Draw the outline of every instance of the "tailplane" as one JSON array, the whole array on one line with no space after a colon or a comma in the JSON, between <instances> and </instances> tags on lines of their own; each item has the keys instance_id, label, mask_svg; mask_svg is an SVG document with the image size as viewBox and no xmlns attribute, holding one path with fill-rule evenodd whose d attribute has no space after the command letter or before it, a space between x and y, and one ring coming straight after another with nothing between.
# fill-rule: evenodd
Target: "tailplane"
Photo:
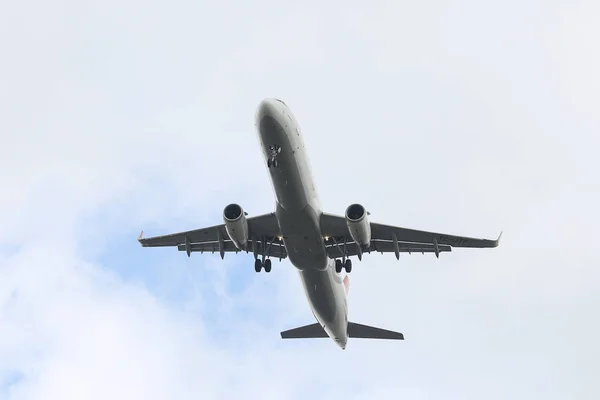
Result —
<instances>
[{"instance_id":1,"label":"tailplane","mask_svg":"<svg viewBox=\"0 0 600 400\"><path fill-rule=\"evenodd\" d=\"M404 340L404 337L402 333L350 322L348 322L347 334L349 338L379 339L394 340ZM322 338L327 338L328 336L324 329L319 323L312 324L281 332L282 339L299 339Z\"/></svg>"},{"instance_id":2,"label":"tailplane","mask_svg":"<svg viewBox=\"0 0 600 400\"><path fill-rule=\"evenodd\" d=\"M380 339L395 340L404 340L404 337L402 333L369 326L351 322L348 322L348 336L351 338Z\"/></svg>"},{"instance_id":3,"label":"tailplane","mask_svg":"<svg viewBox=\"0 0 600 400\"><path fill-rule=\"evenodd\" d=\"M323 328L318 322L313 324L304 326L281 332L282 339L318 338L327 338L329 337Z\"/></svg>"}]
</instances>

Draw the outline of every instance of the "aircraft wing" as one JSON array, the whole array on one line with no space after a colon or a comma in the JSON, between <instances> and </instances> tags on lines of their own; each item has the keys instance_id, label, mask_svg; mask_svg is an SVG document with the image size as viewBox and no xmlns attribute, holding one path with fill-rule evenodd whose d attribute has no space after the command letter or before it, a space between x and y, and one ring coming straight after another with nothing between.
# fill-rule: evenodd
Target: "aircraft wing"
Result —
<instances>
[{"instance_id":1,"label":"aircraft wing","mask_svg":"<svg viewBox=\"0 0 600 400\"><path fill-rule=\"evenodd\" d=\"M435 253L435 249L433 244L414 243L404 242L398 242L400 253L423 253ZM372 239L372 240L369 250L363 250L363 252L367 252L394 253L394 244L392 240L389 241ZM326 242L326 247L329 258L342 258L343 256L344 239L339 240L335 238L339 245L339 248L330 237L330 241ZM348 236L346 244L346 256L354 256L359 254L359 250L355 242ZM451 252L452 250L451 246L445 245L438 245L439 252Z\"/></svg>"},{"instance_id":2,"label":"aircraft wing","mask_svg":"<svg viewBox=\"0 0 600 400\"><path fill-rule=\"evenodd\" d=\"M143 247L177 247L178 251L200 252L219 252L221 241L223 252L236 252L240 251L229 238L224 224L209 227L175 233L166 235L143 238L143 231L138 240ZM263 250L270 256L276 258L286 258L287 256L283 242L277 237L281 235L275 213L271 213L247 218L249 235L248 248L253 249L253 237L257 244L257 248L260 255Z\"/></svg>"},{"instance_id":3,"label":"aircraft wing","mask_svg":"<svg viewBox=\"0 0 600 400\"><path fill-rule=\"evenodd\" d=\"M372 242L370 248L364 251L391 252L396 252L394 234L398 243L398 252L419 252L423 253L428 252L438 253L451 251L453 247L480 248L489 248L498 246L500 238L494 240L466 237L440 233L423 231L374 223L370 222ZM358 247L349 234L345 218L341 216L323 213L321 217L321 229L324 236L329 238L326 244L330 258L337 258L342 257L343 250L340 250L345 240L348 255L358 254Z\"/></svg>"},{"instance_id":4,"label":"aircraft wing","mask_svg":"<svg viewBox=\"0 0 600 400\"><path fill-rule=\"evenodd\" d=\"M282 242L275 237L272 244L268 238L264 240L265 254L270 257L282 259L287 258L287 253L285 247ZM215 242L190 243L190 252L199 252L201 253L208 252L212 253L219 252L219 241ZM224 240L224 252L232 252L236 253L240 251L231 240ZM257 247L259 250L258 254L262 254L263 242L261 239L257 239ZM186 251L186 245L184 244L177 245L179 251ZM251 250L253 245L252 239L248 239L248 249Z\"/></svg>"}]
</instances>

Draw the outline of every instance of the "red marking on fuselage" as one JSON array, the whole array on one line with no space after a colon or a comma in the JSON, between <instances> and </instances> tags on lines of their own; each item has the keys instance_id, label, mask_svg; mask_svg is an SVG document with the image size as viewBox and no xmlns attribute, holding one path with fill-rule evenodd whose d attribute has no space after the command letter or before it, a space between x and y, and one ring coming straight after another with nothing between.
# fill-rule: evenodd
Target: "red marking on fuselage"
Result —
<instances>
[{"instance_id":1,"label":"red marking on fuselage","mask_svg":"<svg viewBox=\"0 0 600 400\"><path fill-rule=\"evenodd\" d=\"M350 285L349 281L349 277L350 276L346 275L343 281L344 287L345 285L346 294L348 294Z\"/></svg>"}]
</instances>

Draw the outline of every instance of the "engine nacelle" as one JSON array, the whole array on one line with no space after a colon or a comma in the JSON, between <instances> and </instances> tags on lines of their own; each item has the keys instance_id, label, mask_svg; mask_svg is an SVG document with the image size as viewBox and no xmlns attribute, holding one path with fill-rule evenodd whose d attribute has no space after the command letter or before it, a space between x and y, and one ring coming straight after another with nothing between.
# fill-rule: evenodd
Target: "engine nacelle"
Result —
<instances>
[{"instance_id":1,"label":"engine nacelle","mask_svg":"<svg viewBox=\"0 0 600 400\"><path fill-rule=\"evenodd\" d=\"M236 247L241 250L245 250L248 242L248 226L246 218L246 214L238 204L233 203L226 206L223 213L223 218L228 235Z\"/></svg>"},{"instance_id":2,"label":"engine nacelle","mask_svg":"<svg viewBox=\"0 0 600 400\"><path fill-rule=\"evenodd\" d=\"M371 228L368 219L368 213L362 205L358 204L351 204L346 210L345 217L350 235L355 242L363 248L370 246L371 236Z\"/></svg>"}]
</instances>

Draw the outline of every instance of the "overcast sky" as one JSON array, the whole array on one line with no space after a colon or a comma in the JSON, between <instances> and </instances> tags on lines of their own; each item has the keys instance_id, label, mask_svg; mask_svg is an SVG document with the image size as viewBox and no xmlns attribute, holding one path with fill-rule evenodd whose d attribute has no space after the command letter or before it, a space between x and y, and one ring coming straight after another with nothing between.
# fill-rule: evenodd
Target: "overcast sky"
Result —
<instances>
[{"instance_id":1,"label":"overcast sky","mask_svg":"<svg viewBox=\"0 0 600 400\"><path fill-rule=\"evenodd\" d=\"M600 399L600 266L596 236L599 218L600 51L599 1L516 1L326 2L226 1L222 2L109 0L101 1L1 1L0 19L0 399L321 399ZM404 332L405 342L350 340L345 352L329 340L281 341L279 331L314 322L296 272L288 261L275 262L271 274L255 274L251 255L193 255L189 258L173 249L142 249L136 240L141 229L149 236L219 224L224 206L237 201L251 216L274 210L274 198L254 128L254 111L265 96L284 99L300 122L324 210L341 215L353 201L363 204L376 222L492 239L504 230L501 247L430 255L369 255L354 263L349 300L350 320Z\"/></svg>"}]
</instances>

